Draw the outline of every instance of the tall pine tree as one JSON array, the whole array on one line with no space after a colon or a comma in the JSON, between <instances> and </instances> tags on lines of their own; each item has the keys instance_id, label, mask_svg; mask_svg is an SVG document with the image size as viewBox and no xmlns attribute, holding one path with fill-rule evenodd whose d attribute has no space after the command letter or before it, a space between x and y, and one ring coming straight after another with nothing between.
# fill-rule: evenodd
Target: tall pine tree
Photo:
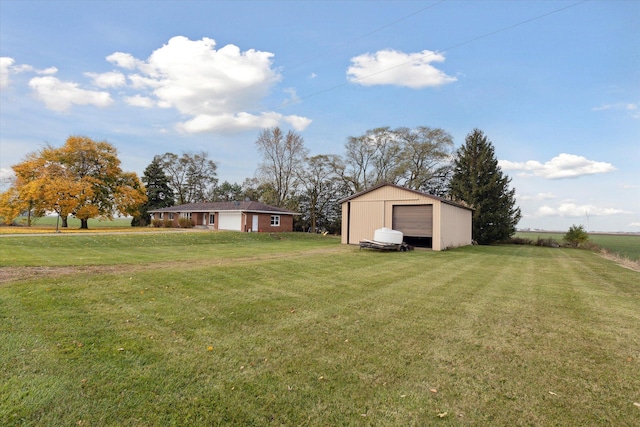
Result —
<instances>
[{"instance_id":1,"label":"tall pine tree","mask_svg":"<svg viewBox=\"0 0 640 427\"><path fill-rule=\"evenodd\" d=\"M494 152L494 147L481 130L475 129L465 138L465 144L457 150L455 159L453 176L450 182L450 193L453 198L463 201L475 209L473 216L472 235L474 240L481 244L488 244L507 239L515 233L517 224L521 217L520 208L515 205L515 189L508 189L511 179L502 173Z\"/></svg>"},{"instance_id":2,"label":"tall pine tree","mask_svg":"<svg viewBox=\"0 0 640 427\"><path fill-rule=\"evenodd\" d=\"M169 181L163 169L161 160L159 156L155 156L152 161L145 170L142 179L146 187L147 203L140 208L140 216L135 216L132 220L132 226L145 226L149 224L150 216L149 211L155 209L172 206L174 205L174 195L173 191L169 185Z\"/></svg>"}]
</instances>

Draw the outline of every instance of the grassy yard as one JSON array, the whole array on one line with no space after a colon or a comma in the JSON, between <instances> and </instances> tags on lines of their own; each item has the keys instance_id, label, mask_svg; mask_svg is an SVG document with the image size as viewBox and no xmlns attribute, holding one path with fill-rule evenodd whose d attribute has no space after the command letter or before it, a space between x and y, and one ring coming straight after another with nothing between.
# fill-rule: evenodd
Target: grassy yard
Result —
<instances>
[{"instance_id":1,"label":"grassy yard","mask_svg":"<svg viewBox=\"0 0 640 427\"><path fill-rule=\"evenodd\" d=\"M28 220L27 217L19 217L14 221L19 226L4 226L0 227L0 234L19 233L28 233L36 231L40 232L45 231L56 231L56 225L61 232L70 232L77 231L80 227L80 220L73 217L68 217L68 229L61 228L62 223L59 221L57 216L46 216L44 217L32 219L32 225L27 227ZM88 224L89 230L98 231L106 229L127 229L132 230L131 223L131 218L115 218L111 220L88 219Z\"/></svg>"},{"instance_id":2,"label":"grassy yard","mask_svg":"<svg viewBox=\"0 0 640 427\"><path fill-rule=\"evenodd\" d=\"M270 235L207 232L158 235L72 235L1 237L0 246L0 425L166 426L171 425L373 425L377 426L470 425L640 425L640 273L627 270L588 251L527 246L468 247L444 252L379 253L341 245L336 238L302 234Z\"/></svg>"}]
</instances>

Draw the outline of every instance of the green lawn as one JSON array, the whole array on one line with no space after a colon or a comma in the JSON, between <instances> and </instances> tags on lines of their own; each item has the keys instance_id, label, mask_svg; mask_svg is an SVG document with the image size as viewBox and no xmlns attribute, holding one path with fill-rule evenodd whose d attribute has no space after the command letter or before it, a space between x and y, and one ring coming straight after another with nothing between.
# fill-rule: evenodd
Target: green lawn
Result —
<instances>
[{"instance_id":1,"label":"green lawn","mask_svg":"<svg viewBox=\"0 0 640 427\"><path fill-rule=\"evenodd\" d=\"M124 218L118 217L111 220L88 219L88 225L89 229L114 228L131 227L131 218ZM55 229L57 225L61 226L62 225L57 216L46 216L44 217L32 219L32 226L36 228L50 228ZM68 229L78 229L80 226L80 220L70 216L68 219ZM20 217L15 220L15 223L25 226L28 221L27 217Z\"/></svg>"},{"instance_id":2,"label":"green lawn","mask_svg":"<svg viewBox=\"0 0 640 427\"><path fill-rule=\"evenodd\" d=\"M527 246L474 246L443 252L422 251L381 253L340 245L337 238L302 234L269 235L232 233L173 233L166 235L0 237L0 425L166 426L171 425L337 425L414 426L433 425L640 425L640 273L625 269L588 251Z\"/></svg>"}]
</instances>

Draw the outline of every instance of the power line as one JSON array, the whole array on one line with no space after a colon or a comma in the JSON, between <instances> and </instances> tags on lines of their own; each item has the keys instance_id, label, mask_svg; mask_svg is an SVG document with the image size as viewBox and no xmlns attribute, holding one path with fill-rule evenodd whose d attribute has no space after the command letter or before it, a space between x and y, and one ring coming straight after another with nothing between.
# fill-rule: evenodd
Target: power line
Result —
<instances>
[{"instance_id":1,"label":"power line","mask_svg":"<svg viewBox=\"0 0 640 427\"><path fill-rule=\"evenodd\" d=\"M284 68L290 70L294 70L303 66L331 53L341 49L369 36L374 34L408 19L436 6L445 2L447 0L439 0L439 1L409 14L401 17L391 22L341 44L320 53L303 61L288 67L285 64ZM241 93L258 85L258 83L254 83L254 84L240 88L235 91L229 93L230 96ZM192 115L193 113L206 107L208 103L204 102L202 105L182 114L187 115ZM275 110L291 104L285 102L279 106L271 108ZM223 124L212 128L215 129L225 126L227 124Z\"/></svg>"},{"instance_id":2,"label":"power line","mask_svg":"<svg viewBox=\"0 0 640 427\"><path fill-rule=\"evenodd\" d=\"M328 50L321 53L301 63L294 65L289 69L295 69L325 55L345 47L367 37L383 30L399 23L407 19L417 15L425 11L445 2L447 0L441 0L428 6L418 10L410 14L404 16L396 20L375 29L369 32L348 41Z\"/></svg>"},{"instance_id":3,"label":"power line","mask_svg":"<svg viewBox=\"0 0 640 427\"><path fill-rule=\"evenodd\" d=\"M591 0L581 0L576 2L504 27L480 35L464 41L451 45L440 51L442 53L447 52L478 41L513 29L564 11L578 6ZM268 109L276 111L304 100L345 87L354 82L358 82L377 75L414 63L416 60L431 57L439 52L429 52L416 58L370 74L302 96L297 97L294 101L287 101ZM336 47L292 67L297 68L322 56L382 30L420 13L435 6L445 2L447 0L442 0L436 3L405 16ZM227 126L233 122L229 121L209 129L214 130ZM251 85L232 93L233 94L241 92L256 85ZM203 106L184 114L188 115L204 107Z\"/></svg>"},{"instance_id":4,"label":"power line","mask_svg":"<svg viewBox=\"0 0 640 427\"><path fill-rule=\"evenodd\" d=\"M481 35L473 38L450 46L441 51L442 53L453 50L466 45L512 29L549 16L590 1L591 0L582 0L572 4L537 16ZM351 80L351 82L347 82L303 96L299 97L298 100L303 100L346 86L353 81L357 82L386 72L398 68L414 63L418 59L426 58L437 54L437 52L431 52L416 58L405 62L356 79ZM280 108L291 104L292 103L281 105Z\"/></svg>"}]
</instances>

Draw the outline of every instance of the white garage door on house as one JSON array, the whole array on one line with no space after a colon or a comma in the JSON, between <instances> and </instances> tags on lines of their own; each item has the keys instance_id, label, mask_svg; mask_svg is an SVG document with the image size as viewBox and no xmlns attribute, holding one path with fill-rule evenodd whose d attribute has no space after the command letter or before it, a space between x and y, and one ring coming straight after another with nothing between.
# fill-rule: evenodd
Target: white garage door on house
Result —
<instances>
[{"instance_id":1,"label":"white garage door on house","mask_svg":"<svg viewBox=\"0 0 640 427\"><path fill-rule=\"evenodd\" d=\"M393 220L392 218L393 229L403 232L404 236L419 237L433 237L433 205L393 205Z\"/></svg>"},{"instance_id":2,"label":"white garage door on house","mask_svg":"<svg viewBox=\"0 0 640 427\"><path fill-rule=\"evenodd\" d=\"M242 229L241 218L242 220L242 214L239 212L219 212L218 217L218 230L224 230L241 231Z\"/></svg>"}]
</instances>

